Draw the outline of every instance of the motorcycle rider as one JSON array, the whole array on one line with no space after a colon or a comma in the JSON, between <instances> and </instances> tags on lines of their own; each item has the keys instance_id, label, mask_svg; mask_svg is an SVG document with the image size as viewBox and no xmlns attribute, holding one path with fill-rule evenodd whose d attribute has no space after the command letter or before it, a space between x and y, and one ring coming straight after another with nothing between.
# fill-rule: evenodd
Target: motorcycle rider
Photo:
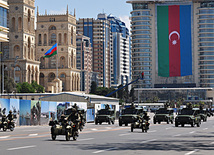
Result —
<instances>
[{"instance_id":1,"label":"motorcycle rider","mask_svg":"<svg viewBox=\"0 0 214 155\"><path fill-rule=\"evenodd\" d=\"M7 117L9 121L9 126L12 121L14 116L13 117L12 110L10 110L8 115L7 116Z\"/></svg>"},{"instance_id":2,"label":"motorcycle rider","mask_svg":"<svg viewBox=\"0 0 214 155\"><path fill-rule=\"evenodd\" d=\"M145 119L148 124L148 129L150 124L149 121L150 119L147 112L145 112L143 117L144 121Z\"/></svg>"},{"instance_id":3,"label":"motorcycle rider","mask_svg":"<svg viewBox=\"0 0 214 155\"><path fill-rule=\"evenodd\" d=\"M59 123L60 121L61 123L61 124L64 128L66 125L66 121L67 123L66 117L63 113L60 117Z\"/></svg>"}]
</instances>

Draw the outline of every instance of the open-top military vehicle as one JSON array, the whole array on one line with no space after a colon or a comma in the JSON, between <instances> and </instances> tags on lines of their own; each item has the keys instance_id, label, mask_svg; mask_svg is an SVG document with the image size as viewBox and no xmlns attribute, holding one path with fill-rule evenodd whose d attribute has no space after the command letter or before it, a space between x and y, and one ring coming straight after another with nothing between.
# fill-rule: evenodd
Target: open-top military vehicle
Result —
<instances>
[{"instance_id":1,"label":"open-top military vehicle","mask_svg":"<svg viewBox=\"0 0 214 155\"><path fill-rule=\"evenodd\" d=\"M175 119L175 127L178 127L178 125L181 125L183 128L185 124L189 124L193 127L194 127L196 123L197 127L200 127L201 122L201 118L199 114L200 112L198 108L185 108L181 109Z\"/></svg>"},{"instance_id":2,"label":"open-top military vehicle","mask_svg":"<svg viewBox=\"0 0 214 155\"><path fill-rule=\"evenodd\" d=\"M171 108L159 108L155 113L154 117L153 118L153 122L155 125L157 121L160 125L161 122L167 122L168 125L170 121L172 125L173 124L174 118L174 110Z\"/></svg>"},{"instance_id":3,"label":"open-top military vehicle","mask_svg":"<svg viewBox=\"0 0 214 155\"><path fill-rule=\"evenodd\" d=\"M71 136L72 138L73 136L73 140L76 140L79 135L78 128L78 126L79 120L77 119L71 121L71 117L76 114L73 112L71 113L66 117L63 113L59 121L55 120L56 121L50 121L49 124L51 127L51 134L52 140L55 140L57 135L64 135L66 136L66 140L69 141ZM77 116L73 117L76 118L76 117ZM73 109L72 111L74 111ZM75 111L76 113L76 110Z\"/></svg>"},{"instance_id":4,"label":"open-top military vehicle","mask_svg":"<svg viewBox=\"0 0 214 155\"><path fill-rule=\"evenodd\" d=\"M101 124L104 122L107 122L108 124L112 124L110 123L114 124L115 120L115 111L114 109L110 109L106 108L107 109L102 109L97 112L96 114L95 121L96 126L98 123Z\"/></svg>"},{"instance_id":5,"label":"open-top military vehicle","mask_svg":"<svg viewBox=\"0 0 214 155\"><path fill-rule=\"evenodd\" d=\"M121 115L119 117L119 126L122 126L124 123L126 127L129 123L131 123L136 122L138 118L136 117L140 116L142 117L144 113L145 112L143 108L139 107L134 107L133 106L123 109L122 110Z\"/></svg>"}]
</instances>

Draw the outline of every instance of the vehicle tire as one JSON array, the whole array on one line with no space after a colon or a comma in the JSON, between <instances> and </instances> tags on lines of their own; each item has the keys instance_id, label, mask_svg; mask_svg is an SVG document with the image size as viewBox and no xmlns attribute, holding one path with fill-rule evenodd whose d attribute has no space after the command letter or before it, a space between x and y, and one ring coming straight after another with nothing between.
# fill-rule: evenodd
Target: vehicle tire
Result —
<instances>
[{"instance_id":1,"label":"vehicle tire","mask_svg":"<svg viewBox=\"0 0 214 155\"><path fill-rule=\"evenodd\" d=\"M182 127L184 127L184 124L181 124Z\"/></svg>"},{"instance_id":2,"label":"vehicle tire","mask_svg":"<svg viewBox=\"0 0 214 155\"><path fill-rule=\"evenodd\" d=\"M158 125L159 124L162 122L158 121Z\"/></svg>"},{"instance_id":3,"label":"vehicle tire","mask_svg":"<svg viewBox=\"0 0 214 155\"><path fill-rule=\"evenodd\" d=\"M113 124L114 124L114 121L110 122Z\"/></svg>"},{"instance_id":4,"label":"vehicle tire","mask_svg":"<svg viewBox=\"0 0 214 155\"><path fill-rule=\"evenodd\" d=\"M167 120L167 124L169 124L169 120Z\"/></svg>"},{"instance_id":5,"label":"vehicle tire","mask_svg":"<svg viewBox=\"0 0 214 155\"><path fill-rule=\"evenodd\" d=\"M142 126L142 132L144 132L144 128Z\"/></svg>"},{"instance_id":6,"label":"vehicle tire","mask_svg":"<svg viewBox=\"0 0 214 155\"><path fill-rule=\"evenodd\" d=\"M200 127L200 123L198 121L197 126L198 127Z\"/></svg>"},{"instance_id":7,"label":"vehicle tire","mask_svg":"<svg viewBox=\"0 0 214 155\"><path fill-rule=\"evenodd\" d=\"M195 122L191 123L191 127L194 127L194 123Z\"/></svg>"},{"instance_id":8,"label":"vehicle tire","mask_svg":"<svg viewBox=\"0 0 214 155\"><path fill-rule=\"evenodd\" d=\"M5 126L3 126L3 131L6 131L7 129L7 127Z\"/></svg>"},{"instance_id":9,"label":"vehicle tire","mask_svg":"<svg viewBox=\"0 0 214 155\"><path fill-rule=\"evenodd\" d=\"M66 141L69 141L70 140L70 136L68 131L66 131Z\"/></svg>"},{"instance_id":10,"label":"vehicle tire","mask_svg":"<svg viewBox=\"0 0 214 155\"><path fill-rule=\"evenodd\" d=\"M51 135L53 141L54 140L56 139L56 135L54 134Z\"/></svg>"},{"instance_id":11,"label":"vehicle tire","mask_svg":"<svg viewBox=\"0 0 214 155\"><path fill-rule=\"evenodd\" d=\"M10 131L13 131L14 129L14 127L10 127Z\"/></svg>"},{"instance_id":12,"label":"vehicle tire","mask_svg":"<svg viewBox=\"0 0 214 155\"><path fill-rule=\"evenodd\" d=\"M109 126L111 123L110 119L108 122Z\"/></svg>"},{"instance_id":13,"label":"vehicle tire","mask_svg":"<svg viewBox=\"0 0 214 155\"><path fill-rule=\"evenodd\" d=\"M176 121L175 123L175 127L178 127L178 123Z\"/></svg>"},{"instance_id":14,"label":"vehicle tire","mask_svg":"<svg viewBox=\"0 0 214 155\"><path fill-rule=\"evenodd\" d=\"M97 123L99 122L95 121L95 125L99 124Z\"/></svg>"},{"instance_id":15,"label":"vehicle tire","mask_svg":"<svg viewBox=\"0 0 214 155\"><path fill-rule=\"evenodd\" d=\"M173 124L173 120L171 120L171 124Z\"/></svg>"},{"instance_id":16,"label":"vehicle tire","mask_svg":"<svg viewBox=\"0 0 214 155\"><path fill-rule=\"evenodd\" d=\"M154 118L153 123L156 124L156 120Z\"/></svg>"},{"instance_id":17,"label":"vehicle tire","mask_svg":"<svg viewBox=\"0 0 214 155\"><path fill-rule=\"evenodd\" d=\"M99 122L100 126L102 123L103 122Z\"/></svg>"},{"instance_id":18,"label":"vehicle tire","mask_svg":"<svg viewBox=\"0 0 214 155\"><path fill-rule=\"evenodd\" d=\"M76 141L78 136L79 135L75 132L73 136L73 140Z\"/></svg>"},{"instance_id":19,"label":"vehicle tire","mask_svg":"<svg viewBox=\"0 0 214 155\"><path fill-rule=\"evenodd\" d=\"M145 129L146 134L148 129L146 126Z\"/></svg>"},{"instance_id":20,"label":"vehicle tire","mask_svg":"<svg viewBox=\"0 0 214 155\"><path fill-rule=\"evenodd\" d=\"M119 126L122 126L123 124L123 123L119 121Z\"/></svg>"},{"instance_id":21,"label":"vehicle tire","mask_svg":"<svg viewBox=\"0 0 214 155\"><path fill-rule=\"evenodd\" d=\"M133 125L131 125L131 132L133 132Z\"/></svg>"},{"instance_id":22,"label":"vehicle tire","mask_svg":"<svg viewBox=\"0 0 214 155\"><path fill-rule=\"evenodd\" d=\"M128 126L128 123L125 123L125 126Z\"/></svg>"}]
</instances>

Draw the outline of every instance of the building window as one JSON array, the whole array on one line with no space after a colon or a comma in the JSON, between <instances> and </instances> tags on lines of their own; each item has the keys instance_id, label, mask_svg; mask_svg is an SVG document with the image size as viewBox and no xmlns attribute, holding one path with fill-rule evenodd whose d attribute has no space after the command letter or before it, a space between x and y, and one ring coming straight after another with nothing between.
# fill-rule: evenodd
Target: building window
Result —
<instances>
[{"instance_id":1,"label":"building window","mask_svg":"<svg viewBox=\"0 0 214 155\"><path fill-rule=\"evenodd\" d=\"M57 34L53 33L51 35L51 44L55 44L56 42L56 35Z\"/></svg>"},{"instance_id":2,"label":"building window","mask_svg":"<svg viewBox=\"0 0 214 155\"><path fill-rule=\"evenodd\" d=\"M0 26L7 27L7 9L6 9L2 7L0 7Z\"/></svg>"}]
</instances>

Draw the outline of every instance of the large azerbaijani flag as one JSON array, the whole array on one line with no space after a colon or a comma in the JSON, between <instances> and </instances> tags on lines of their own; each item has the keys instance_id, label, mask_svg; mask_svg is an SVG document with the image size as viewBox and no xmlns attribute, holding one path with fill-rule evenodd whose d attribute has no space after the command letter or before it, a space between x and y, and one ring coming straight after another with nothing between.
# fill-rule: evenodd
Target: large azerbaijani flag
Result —
<instances>
[{"instance_id":1,"label":"large azerbaijani flag","mask_svg":"<svg viewBox=\"0 0 214 155\"><path fill-rule=\"evenodd\" d=\"M158 75L164 77L168 77L183 76L192 75L192 52L191 29L191 5L171 5L169 6L157 6L157 22L158 44Z\"/></svg>"},{"instance_id":2,"label":"large azerbaijani flag","mask_svg":"<svg viewBox=\"0 0 214 155\"><path fill-rule=\"evenodd\" d=\"M54 45L46 52L44 57L47 57L48 58L57 54L57 43Z\"/></svg>"}]
</instances>

